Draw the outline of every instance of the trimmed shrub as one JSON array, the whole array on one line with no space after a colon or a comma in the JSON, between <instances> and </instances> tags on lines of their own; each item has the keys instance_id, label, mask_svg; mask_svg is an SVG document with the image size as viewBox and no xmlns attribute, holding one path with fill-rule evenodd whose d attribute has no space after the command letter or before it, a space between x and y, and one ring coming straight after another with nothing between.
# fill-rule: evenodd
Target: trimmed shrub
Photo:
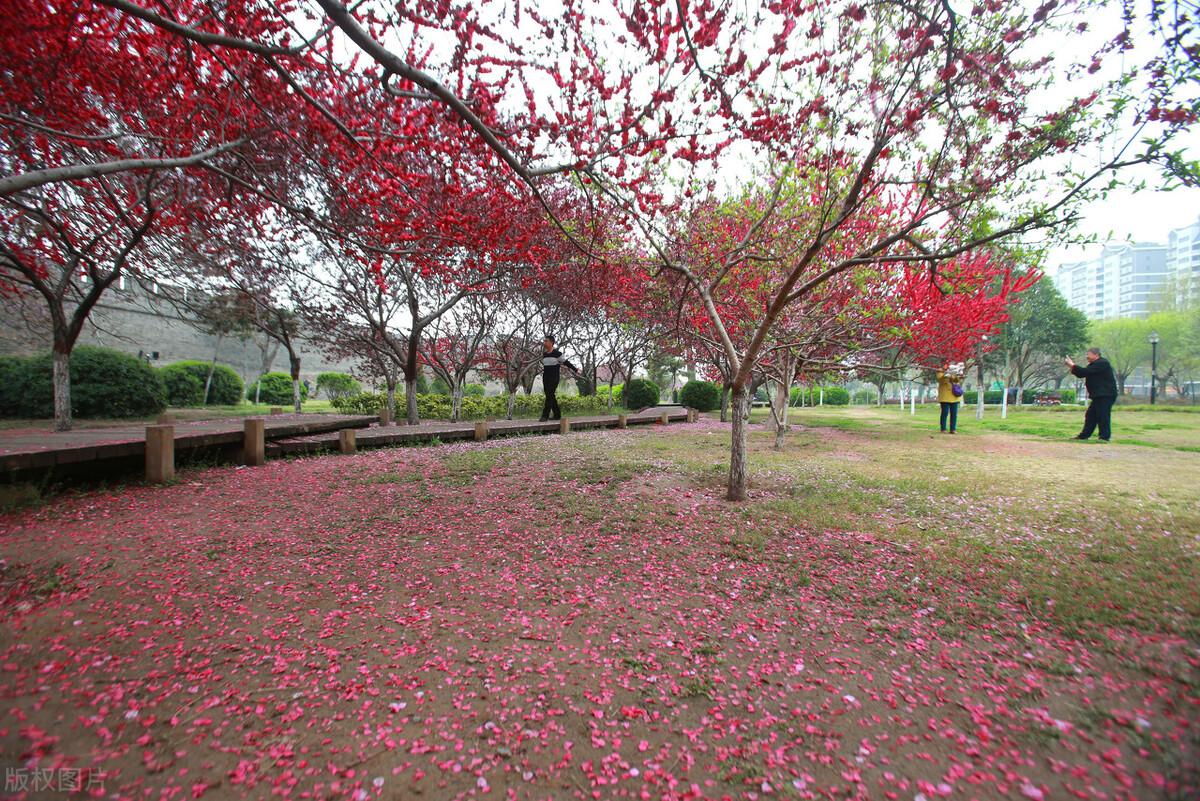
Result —
<instances>
[{"instance_id":1,"label":"trimmed shrub","mask_svg":"<svg viewBox=\"0 0 1200 801\"><path fill-rule=\"evenodd\" d=\"M331 400L341 397L361 393L362 389L361 384L349 374L338 372L323 372L318 374L315 394L325 393L325 396Z\"/></svg>"},{"instance_id":2,"label":"trimmed shrub","mask_svg":"<svg viewBox=\"0 0 1200 801\"><path fill-rule=\"evenodd\" d=\"M822 389L818 387L805 388L793 387L790 394L789 403L792 407L800 406L802 397L804 405L809 406L825 405L840 406L850 405L850 392L842 386L827 386ZM874 392L869 395L874 400Z\"/></svg>"},{"instance_id":3,"label":"trimmed shrub","mask_svg":"<svg viewBox=\"0 0 1200 801\"><path fill-rule=\"evenodd\" d=\"M712 411L718 408L720 403L720 389L714 382L699 380L693 380L685 384L680 394L681 401L684 406L694 408L702 412Z\"/></svg>"},{"instance_id":4,"label":"trimmed shrub","mask_svg":"<svg viewBox=\"0 0 1200 801\"><path fill-rule=\"evenodd\" d=\"M271 372L263 375L255 382L250 383L247 387L246 396L248 400L253 401L257 395L260 403L276 405L291 405L294 399L292 378L289 374L280 372ZM307 388L300 384L300 390L301 400L307 400ZM257 387L261 381L261 388Z\"/></svg>"},{"instance_id":5,"label":"trimmed shrub","mask_svg":"<svg viewBox=\"0 0 1200 801\"><path fill-rule=\"evenodd\" d=\"M168 405L175 407L191 407L203 405L204 389L204 381L193 371L179 364L172 364L159 369L159 375L163 382L167 393Z\"/></svg>"},{"instance_id":6,"label":"trimmed shrub","mask_svg":"<svg viewBox=\"0 0 1200 801\"><path fill-rule=\"evenodd\" d=\"M237 405L241 403L243 388L243 382L236 372L227 365L217 364L213 370L211 385L209 390L208 405ZM183 360L160 369L165 370L181 370L193 375L200 381L201 395L196 405L203 404L203 391L211 366L210 362L198 360ZM190 404L173 404L171 405L190 405Z\"/></svg>"},{"instance_id":7,"label":"trimmed shrub","mask_svg":"<svg viewBox=\"0 0 1200 801\"><path fill-rule=\"evenodd\" d=\"M464 385L463 390L464 397L482 397L486 395L486 391L484 385L476 383L468 383Z\"/></svg>"},{"instance_id":8,"label":"trimmed shrub","mask_svg":"<svg viewBox=\"0 0 1200 801\"><path fill-rule=\"evenodd\" d=\"M637 410L658 405L659 401L659 388L655 383L647 379L633 379L624 386L624 404L628 409Z\"/></svg>"},{"instance_id":9,"label":"trimmed shrub","mask_svg":"<svg viewBox=\"0 0 1200 801\"><path fill-rule=\"evenodd\" d=\"M161 412L167 405L165 385L155 370L140 359L113 349L88 346L77 346L70 357L71 399L72 415L82 418L95 417L143 417ZM12 382L12 392L5 404L12 407L11 414L21 417L46 418L53 416L53 355L47 352L7 366L5 379Z\"/></svg>"}]
</instances>

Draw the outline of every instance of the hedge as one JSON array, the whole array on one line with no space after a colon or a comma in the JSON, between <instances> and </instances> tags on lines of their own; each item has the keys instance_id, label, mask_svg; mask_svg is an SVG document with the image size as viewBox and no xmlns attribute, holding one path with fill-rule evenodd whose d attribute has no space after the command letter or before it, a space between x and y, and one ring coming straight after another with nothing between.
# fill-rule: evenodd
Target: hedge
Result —
<instances>
[{"instance_id":1,"label":"hedge","mask_svg":"<svg viewBox=\"0 0 1200 801\"><path fill-rule=\"evenodd\" d=\"M362 389L360 383L348 374L340 372L322 372L317 375L316 388L316 394L324 392L327 398L331 399L361 393Z\"/></svg>"},{"instance_id":2,"label":"hedge","mask_svg":"<svg viewBox=\"0 0 1200 801\"><path fill-rule=\"evenodd\" d=\"M1022 402L1032 406L1039 394L1046 394L1057 393L1064 404L1071 404L1076 402L1076 393L1074 389L1064 389L1056 390L1041 389L1037 390L1022 390ZM999 405L1002 401L1003 392L999 390L987 390L984 395L984 403L990 405ZM977 403L978 393L974 390L970 390L963 393L963 403L969 405ZM1010 391L1010 397L1014 394Z\"/></svg>"},{"instance_id":3,"label":"hedge","mask_svg":"<svg viewBox=\"0 0 1200 801\"><path fill-rule=\"evenodd\" d=\"M226 365L216 364L213 372L207 405L237 405L241 403L243 388L242 380L234 370ZM174 406L203 405L203 388L207 380L212 362L197 360L185 360L160 368L159 373L165 372L169 375L179 372L185 372L194 376L199 380L201 388L200 398L193 403L178 402L172 397L169 402ZM175 379L164 377L170 387Z\"/></svg>"},{"instance_id":4,"label":"hedge","mask_svg":"<svg viewBox=\"0 0 1200 801\"><path fill-rule=\"evenodd\" d=\"M617 406L621 404L623 393L623 384L614 384L612 388L613 401L613 405ZM609 388L607 384L603 384L598 387L595 394L599 398L604 401L606 408L609 392Z\"/></svg>"},{"instance_id":5,"label":"hedge","mask_svg":"<svg viewBox=\"0 0 1200 801\"><path fill-rule=\"evenodd\" d=\"M815 406L820 404L836 406L845 406L850 404L850 394L848 390L839 386L826 386L822 395L821 387L811 387L807 388L793 387L790 394L789 402L792 407L800 406L802 395L806 406Z\"/></svg>"},{"instance_id":6,"label":"hedge","mask_svg":"<svg viewBox=\"0 0 1200 801\"><path fill-rule=\"evenodd\" d=\"M877 403L878 399L878 391L873 388L861 388L855 391L853 398L855 404L866 404Z\"/></svg>"},{"instance_id":7,"label":"hedge","mask_svg":"<svg viewBox=\"0 0 1200 801\"><path fill-rule=\"evenodd\" d=\"M204 397L204 380L185 367L177 365L169 365L159 369L159 374L164 384L167 394L169 406L177 407L194 407L203 405Z\"/></svg>"},{"instance_id":8,"label":"hedge","mask_svg":"<svg viewBox=\"0 0 1200 801\"><path fill-rule=\"evenodd\" d=\"M70 357L71 401L72 415L76 417L142 417L156 414L166 408L167 396L164 383L155 370L140 359L113 349L88 346L77 346ZM53 358L50 352L27 358L6 358L0 365L0 378L5 382L0 396L0 410L6 416L41 418L53 417Z\"/></svg>"},{"instance_id":9,"label":"hedge","mask_svg":"<svg viewBox=\"0 0 1200 801\"><path fill-rule=\"evenodd\" d=\"M263 375L258 379L247 386L246 394L247 400L254 401L257 396L259 403L278 405L290 405L294 402L293 381L289 374L280 372L270 372ZM308 389L301 383L300 388L301 401L307 400Z\"/></svg>"},{"instance_id":10,"label":"hedge","mask_svg":"<svg viewBox=\"0 0 1200 801\"><path fill-rule=\"evenodd\" d=\"M699 380L694 380L686 383L680 393L681 403L686 407L694 408L702 412L713 411L719 407L721 390L714 382Z\"/></svg>"},{"instance_id":11,"label":"hedge","mask_svg":"<svg viewBox=\"0 0 1200 801\"><path fill-rule=\"evenodd\" d=\"M633 379L624 385L624 404L628 409L638 410L643 408L657 406L659 402L659 388L655 383L647 379Z\"/></svg>"},{"instance_id":12,"label":"hedge","mask_svg":"<svg viewBox=\"0 0 1200 801\"><path fill-rule=\"evenodd\" d=\"M465 396L462 400L461 418L466 419L504 418L507 413L508 395L485 396ZM386 393L372 393L368 392L333 400L332 404L340 413L374 415L386 404ZM587 396L559 396L558 401L563 415L603 413L607 411L607 399L597 395ZM417 395L418 414L423 419L449 419L451 412L451 399L447 396L427 393ZM515 396L514 411L515 416L535 416L541 413L544 401L543 394L525 395L520 393ZM396 396L396 415L402 419L406 413L406 397L398 392Z\"/></svg>"}]
</instances>

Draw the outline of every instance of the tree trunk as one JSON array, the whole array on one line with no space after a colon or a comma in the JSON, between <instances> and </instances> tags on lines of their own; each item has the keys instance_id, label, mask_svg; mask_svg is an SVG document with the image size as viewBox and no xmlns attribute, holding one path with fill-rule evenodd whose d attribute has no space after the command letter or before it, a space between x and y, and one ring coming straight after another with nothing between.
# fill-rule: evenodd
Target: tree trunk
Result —
<instances>
[{"instance_id":1,"label":"tree trunk","mask_svg":"<svg viewBox=\"0 0 1200 801\"><path fill-rule=\"evenodd\" d=\"M611 412L613 406L614 384L615 374L610 371L610 378L608 384L609 390L607 404L607 410Z\"/></svg>"},{"instance_id":2,"label":"tree trunk","mask_svg":"<svg viewBox=\"0 0 1200 801\"><path fill-rule=\"evenodd\" d=\"M386 386L386 402L390 420L394 421L396 413L396 404L395 393L397 382L394 377L389 376L385 378Z\"/></svg>"},{"instance_id":3,"label":"tree trunk","mask_svg":"<svg viewBox=\"0 0 1200 801\"><path fill-rule=\"evenodd\" d=\"M514 416L516 391L516 387L509 389L508 393L507 408L507 419L512 420Z\"/></svg>"},{"instance_id":4,"label":"tree trunk","mask_svg":"<svg viewBox=\"0 0 1200 801\"><path fill-rule=\"evenodd\" d=\"M722 386L720 404L720 421L723 423L728 421L728 411L730 392L729 386L726 384Z\"/></svg>"},{"instance_id":5,"label":"tree trunk","mask_svg":"<svg viewBox=\"0 0 1200 801\"><path fill-rule=\"evenodd\" d=\"M301 358L297 355L293 356L289 355L291 374L293 386L293 397L294 411L297 415L302 413L302 398L300 380Z\"/></svg>"},{"instance_id":6,"label":"tree trunk","mask_svg":"<svg viewBox=\"0 0 1200 801\"><path fill-rule=\"evenodd\" d=\"M452 401L451 418L451 422L457 422L461 415L463 388L463 383L457 380L451 388L451 397Z\"/></svg>"},{"instance_id":7,"label":"tree trunk","mask_svg":"<svg viewBox=\"0 0 1200 801\"><path fill-rule=\"evenodd\" d=\"M55 431L67 431L72 429L73 422L71 407L70 378L70 346L62 343L55 343L53 354L53 398L55 425Z\"/></svg>"},{"instance_id":8,"label":"tree trunk","mask_svg":"<svg viewBox=\"0 0 1200 801\"><path fill-rule=\"evenodd\" d=\"M982 363L977 365L977 381L978 385L977 390L976 415L976 420L982 420L984 416L985 400L985 382L984 369Z\"/></svg>"},{"instance_id":9,"label":"tree trunk","mask_svg":"<svg viewBox=\"0 0 1200 801\"><path fill-rule=\"evenodd\" d=\"M215 372L215 368L223 335L218 335L213 357L210 363L210 369L206 379L203 404L208 406L211 385L213 376Z\"/></svg>"},{"instance_id":10,"label":"tree trunk","mask_svg":"<svg viewBox=\"0 0 1200 801\"><path fill-rule=\"evenodd\" d=\"M782 382L776 382L776 388L775 396L771 405L771 414L768 419L767 424L767 430L772 431L778 431L778 429L786 425L786 409L788 405L790 387Z\"/></svg>"},{"instance_id":11,"label":"tree trunk","mask_svg":"<svg viewBox=\"0 0 1200 801\"><path fill-rule=\"evenodd\" d=\"M727 493L727 501L742 501L748 498L747 429L749 417L749 402L750 394L745 385L734 385L731 389L731 409L732 421L730 465Z\"/></svg>"},{"instance_id":12,"label":"tree trunk","mask_svg":"<svg viewBox=\"0 0 1200 801\"><path fill-rule=\"evenodd\" d=\"M788 422L787 422L789 407L788 401L790 393L790 388L781 384L777 392L777 400L779 400L781 395L782 401L778 404L780 411L776 423L774 448L777 450L782 450L785 436L788 430Z\"/></svg>"},{"instance_id":13,"label":"tree trunk","mask_svg":"<svg viewBox=\"0 0 1200 801\"><path fill-rule=\"evenodd\" d=\"M416 375L413 371L412 373L406 373L405 379L406 395L406 425L419 425L419 417L416 387Z\"/></svg>"}]
</instances>

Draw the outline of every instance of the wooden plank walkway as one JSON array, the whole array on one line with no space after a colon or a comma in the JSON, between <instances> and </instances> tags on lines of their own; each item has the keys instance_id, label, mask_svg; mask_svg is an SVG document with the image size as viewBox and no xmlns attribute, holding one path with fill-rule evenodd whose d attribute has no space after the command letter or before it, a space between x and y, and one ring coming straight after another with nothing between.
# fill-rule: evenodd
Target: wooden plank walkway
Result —
<instances>
[{"instance_id":1,"label":"wooden plank walkway","mask_svg":"<svg viewBox=\"0 0 1200 801\"><path fill-rule=\"evenodd\" d=\"M415 426L400 425L376 426L357 431L355 436L357 448L411 444L427 441L435 437L442 441L474 439L476 435L476 420L456 423L440 422L424 422ZM267 456L277 456L338 450L339 446L339 435L336 432L276 439L267 444ZM488 438L526 434L553 433L560 431L560 421L541 422L533 419L487 421ZM662 414L667 412L668 422L687 422L688 411L682 406L658 406L627 415L627 425L648 425L661 422ZM571 431L619 427L619 415L593 415L568 418Z\"/></svg>"},{"instance_id":2,"label":"wooden plank walkway","mask_svg":"<svg viewBox=\"0 0 1200 801\"><path fill-rule=\"evenodd\" d=\"M0 475L63 466L77 467L89 462L101 462L145 457L146 425L136 425L58 432L21 429L0 432ZM262 417L267 441L280 438L310 435L350 428L362 430L380 418L372 416L309 414L303 415L286 414ZM244 436L244 417L202 421L173 423L176 453L205 448L240 447Z\"/></svg>"}]
</instances>

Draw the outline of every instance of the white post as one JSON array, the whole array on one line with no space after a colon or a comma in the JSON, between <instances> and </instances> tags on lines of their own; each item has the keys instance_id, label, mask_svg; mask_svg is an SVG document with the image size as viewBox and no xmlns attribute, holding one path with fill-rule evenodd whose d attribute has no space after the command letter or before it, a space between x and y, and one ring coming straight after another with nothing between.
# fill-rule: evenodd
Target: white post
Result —
<instances>
[{"instance_id":1,"label":"white post","mask_svg":"<svg viewBox=\"0 0 1200 801\"><path fill-rule=\"evenodd\" d=\"M1006 419L1008 407L1007 399L1008 393L1008 387L1006 383L1002 388L1001 413L1001 419Z\"/></svg>"},{"instance_id":2,"label":"white post","mask_svg":"<svg viewBox=\"0 0 1200 801\"><path fill-rule=\"evenodd\" d=\"M916 408L916 398L917 392L915 384L911 387L910 396L910 414L915 416Z\"/></svg>"},{"instance_id":3,"label":"white post","mask_svg":"<svg viewBox=\"0 0 1200 801\"><path fill-rule=\"evenodd\" d=\"M823 407L823 399L824 393L823 384L820 388L819 393L820 391L819 400L819 405Z\"/></svg>"}]
</instances>

